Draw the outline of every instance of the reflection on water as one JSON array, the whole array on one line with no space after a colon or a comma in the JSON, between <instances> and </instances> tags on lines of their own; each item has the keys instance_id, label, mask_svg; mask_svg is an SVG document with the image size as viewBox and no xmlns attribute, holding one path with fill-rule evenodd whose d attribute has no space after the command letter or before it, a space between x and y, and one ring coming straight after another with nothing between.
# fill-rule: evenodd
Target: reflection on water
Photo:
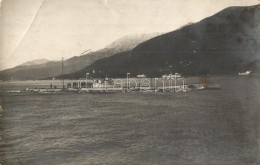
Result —
<instances>
[{"instance_id":1,"label":"reflection on water","mask_svg":"<svg viewBox=\"0 0 260 165\"><path fill-rule=\"evenodd\" d=\"M4 116L0 119L1 125L0 160L5 164L78 164L170 164L258 164L259 148L257 142L257 135L260 99L259 92L260 87L259 78L219 77L215 80L221 83L222 90L208 90L185 93L119 93L106 95L98 94L76 94L54 95L14 96L2 96L2 106L4 110Z\"/></svg>"}]
</instances>

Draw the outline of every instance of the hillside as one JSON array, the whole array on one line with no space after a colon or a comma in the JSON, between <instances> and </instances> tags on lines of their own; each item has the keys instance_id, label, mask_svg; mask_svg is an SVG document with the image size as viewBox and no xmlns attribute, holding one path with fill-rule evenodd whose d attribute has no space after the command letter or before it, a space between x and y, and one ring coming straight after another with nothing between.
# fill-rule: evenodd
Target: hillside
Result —
<instances>
[{"instance_id":1,"label":"hillside","mask_svg":"<svg viewBox=\"0 0 260 165\"><path fill-rule=\"evenodd\" d=\"M105 47L108 48L114 48L118 50L119 52L123 52L131 50L137 46L137 45L141 43L157 36L161 35L163 33L149 33L147 34L132 34L124 36L121 38L113 42L107 46Z\"/></svg>"},{"instance_id":2,"label":"hillside","mask_svg":"<svg viewBox=\"0 0 260 165\"><path fill-rule=\"evenodd\" d=\"M159 76L166 73L173 73L177 72L186 75L217 74L236 74L248 70L253 70L253 72L260 72L260 54L259 50L260 46L260 5L247 7L232 7L225 9L214 15L204 19L198 23L190 24L182 28L172 32L161 35L140 44L132 50L99 60L82 70L72 74L64 75L68 78L75 78L84 77L85 73L93 70L97 70L101 71L102 76L108 75L112 77L124 77L128 71L131 75L142 74L146 74L149 76ZM101 76L99 75L91 75L94 76Z\"/></svg>"},{"instance_id":3,"label":"hillside","mask_svg":"<svg viewBox=\"0 0 260 165\"><path fill-rule=\"evenodd\" d=\"M75 56L64 61L64 73L67 74L73 73L82 69L91 64L96 60L111 56L118 53L131 50L137 45L144 41L145 41L160 34L158 33L153 33L151 34L142 34L128 35L121 38L115 41L109 45L105 48L94 52L90 52L84 55L80 56ZM12 78L16 80L42 79L50 78L55 77L61 74L61 61L48 61L40 59L39 60L35 60L27 62L23 64L13 68L0 71L0 80L9 80Z\"/></svg>"},{"instance_id":4,"label":"hillside","mask_svg":"<svg viewBox=\"0 0 260 165\"><path fill-rule=\"evenodd\" d=\"M43 59L38 59L30 61L24 63L18 66L27 66L38 65L43 64L49 62L49 60Z\"/></svg>"}]
</instances>

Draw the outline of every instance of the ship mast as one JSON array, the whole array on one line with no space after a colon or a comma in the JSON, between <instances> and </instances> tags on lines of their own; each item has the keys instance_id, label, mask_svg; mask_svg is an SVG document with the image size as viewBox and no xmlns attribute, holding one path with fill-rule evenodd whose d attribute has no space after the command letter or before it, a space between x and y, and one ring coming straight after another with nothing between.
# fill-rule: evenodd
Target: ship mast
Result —
<instances>
[{"instance_id":1,"label":"ship mast","mask_svg":"<svg viewBox=\"0 0 260 165\"><path fill-rule=\"evenodd\" d=\"M64 58L62 56L62 88L64 92L64 79L63 75L64 73Z\"/></svg>"}]
</instances>

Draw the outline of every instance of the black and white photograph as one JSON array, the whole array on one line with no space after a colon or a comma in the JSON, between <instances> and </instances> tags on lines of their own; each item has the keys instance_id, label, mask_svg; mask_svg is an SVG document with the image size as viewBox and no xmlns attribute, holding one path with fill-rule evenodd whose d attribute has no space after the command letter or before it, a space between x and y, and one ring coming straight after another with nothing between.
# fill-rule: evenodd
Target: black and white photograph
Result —
<instances>
[{"instance_id":1,"label":"black and white photograph","mask_svg":"<svg viewBox=\"0 0 260 165\"><path fill-rule=\"evenodd\" d=\"M56 0L0 0L0 165L260 165L260 0Z\"/></svg>"}]
</instances>

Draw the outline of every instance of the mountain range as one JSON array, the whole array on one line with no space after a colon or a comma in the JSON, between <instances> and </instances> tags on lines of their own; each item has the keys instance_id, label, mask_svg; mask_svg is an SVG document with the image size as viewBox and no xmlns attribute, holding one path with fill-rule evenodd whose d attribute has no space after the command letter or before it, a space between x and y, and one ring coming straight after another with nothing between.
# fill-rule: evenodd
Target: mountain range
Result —
<instances>
[{"instance_id":1,"label":"mountain range","mask_svg":"<svg viewBox=\"0 0 260 165\"><path fill-rule=\"evenodd\" d=\"M245 7L229 7L219 12L196 23L190 23L172 32L162 34L158 33L135 35L129 35L115 41L103 49L80 56L76 56L64 61L64 73L63 78L76 79L84 77L87 71L93 77L103 77L107 76L114 77L125 77L127 73L131 73L132 77L138 74L145 74L148 76L159 76L170 73L179 73L188 76L192 75L219 74L235 74L249 70L256 72L260 72L260 5ZM33 79L43 79L55 77L62 78L61 71L61 61L55 62L49 61L44 63L33 65L22 65L9 69L0 72L0 79L7 80L13 77L20 80Z\"/></svg>"},{"instance_id":2,"label":"mountain range","mask_svg":"<svg viewBox=\"0 0 260 165\"><path fill-rule=\"evenodd\" d=\"M64 75L65 78L75 78L84 77L86 72L92 73L93 70L98 71L93 77L105 76L116 77L125 77L127 72L134 76L138 74L145 74L148 76L160 76L167 73L180 73L187 76L191 75L220 74L237 74L249 70L256 72L260 72L260 5L245 7L229 7L210 17L204 19L199 22L190 24L174 31L160 35L141 43L133 49L128 51L119 53L109 57L98 60L93 63L82 70L71 74Z\"/></svg>"},{"instance_id":3,"label":"mountain range","mask_svg":"<svg viewBox=\"0 0 260 165\"><path fill-rule=\"evenodd\" d=\"M150 33L148 34L140 34L126 35L110 44L103 49L97 51L85 53L79 56L75 56L64 61L64 74L70 74L80 70L91 64L96 60L111 56L118 53L127 51L131 50L136 46L141 43L156 36L162 33ZM61 74L62 70L62 61L50 61L43 59L39 59L24 63L13 68L0 71L0 80L8 80L12 79L19 80L24 80L45 79L52 78L57 76Z\"/></svg>"}]
</instances>

